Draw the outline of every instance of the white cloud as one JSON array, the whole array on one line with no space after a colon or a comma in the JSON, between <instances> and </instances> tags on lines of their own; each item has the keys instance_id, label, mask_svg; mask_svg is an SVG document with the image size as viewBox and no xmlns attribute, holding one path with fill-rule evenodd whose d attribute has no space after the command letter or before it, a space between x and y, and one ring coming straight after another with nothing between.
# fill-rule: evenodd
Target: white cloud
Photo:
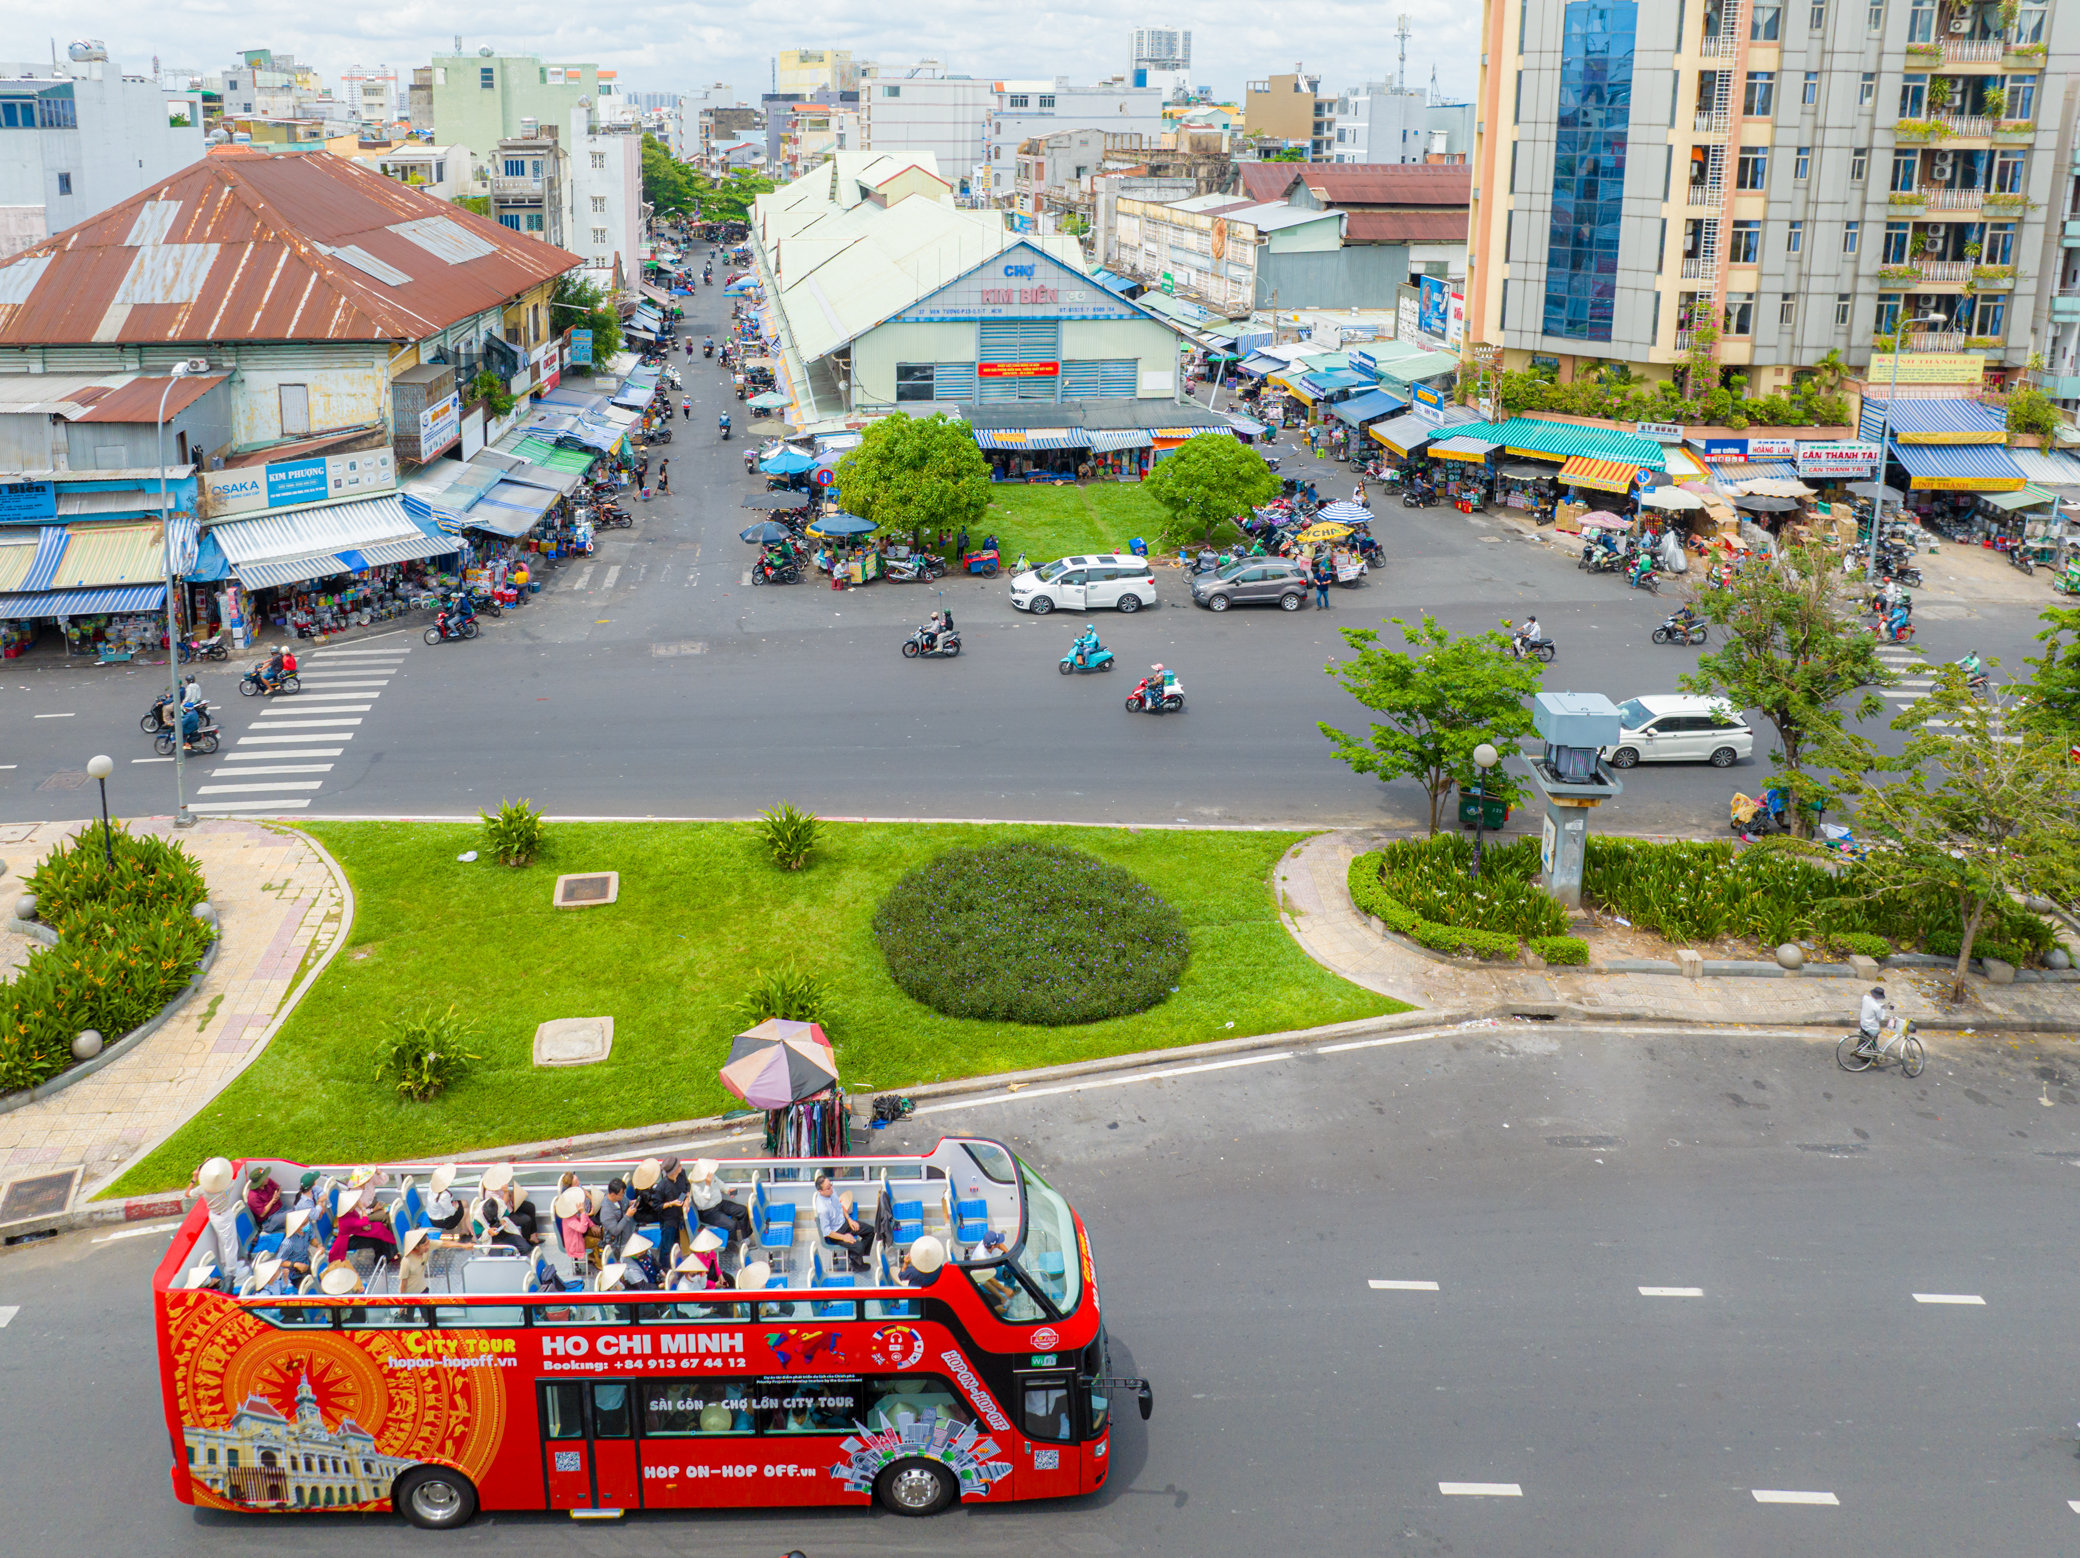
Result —
<instances>
[{"instance_id":1,"label":"white cloud","mask_svg":"<svg viewBox=\"0 0 2080 1558\"><path fill-rule=\"evenodd\" d=\"M1140 25L1190 27L1194 41L1193 80L1234 98L1246 79L1291 71L1297 61L1323 76L1326 90L1393 75L1397 45L1392 14L1348 0L1327 0L1300 13L1241 0L1211 0L1166 14L1159 9L1076 0L1045 12L1044 24L1013 40L1005 7L952 0L921 11L911 0L792 0L783 29L754 9L714 6L583 8L540 0L514 0L473 16L423 5L336 11L278 0L190 0L177 7L127 0L68 5L57 0L16 0L10 8L11 53L41 54L27 40L100 37L118 63L140 69L155 55L166 65L221 71L248 48L271 47L313 64L331 84L349 66L386 64L408 80L410 68L451 50L459 26L467 51L483 47L614 67L632 90L680 90L721 80L750 101L769 86L773 52L788 47L837 47L892 68L935 57L951 71L977 76L1068 76L1081 83L1127 69L1131 28ZM1474 91L1480 7L1471 0L1404 0L1412 19L1408 72L1410 86L1427 86L1433 62L1447 96L1468 99Z\"/></svg>"}]
</instances>

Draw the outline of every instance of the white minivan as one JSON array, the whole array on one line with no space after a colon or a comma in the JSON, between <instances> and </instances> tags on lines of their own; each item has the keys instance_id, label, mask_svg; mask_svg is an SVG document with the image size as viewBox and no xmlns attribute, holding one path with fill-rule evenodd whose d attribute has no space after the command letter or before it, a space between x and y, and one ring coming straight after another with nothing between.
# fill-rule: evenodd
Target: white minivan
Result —
<instances>
[{"instance_id":1,"label":"white minivan","mask_svg":"<svg viewBox=\"0 0 2080 1558\"><path fill-rule=\"evenodd\" d=\"M1638 696L1617 705L1621 724L1620 741L1604 753L1611 768L1628 769L1643 761L1705 761L1722 768L1753 755L1754 735L1746 721L1720 698L1673 694Z\"/></svg>"},{"instance_id":2,"label":"white minivan","mask_svg":"<svg viewBox=\"0 0 2080 1558\"><path fill-rule=\"evenodd\" d=\"M1040 616L1058 608L1080 610L1108 608L1130 613L1158 604L1148 560L1129 554L1103 554L1060 559L1016 576L1010 585L1013 606Z\"/></svg>"}]
</instances>

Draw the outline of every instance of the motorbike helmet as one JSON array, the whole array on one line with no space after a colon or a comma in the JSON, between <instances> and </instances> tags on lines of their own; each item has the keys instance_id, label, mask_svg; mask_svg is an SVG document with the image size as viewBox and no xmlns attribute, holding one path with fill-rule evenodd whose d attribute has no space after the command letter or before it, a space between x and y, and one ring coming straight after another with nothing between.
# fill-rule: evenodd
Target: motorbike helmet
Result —
<instances>
[{"instance_id":1,"label":"motorbike helmet","mask_svg":"<svg viewBox=\"0 0 2080 1558\"><path fill-rule=\"evenodd\" d=\"M1164 667L1159 663L1152 665L1151 670L1153 673L1160 674L1164 671Z\"/></svg>"}]
</instances>

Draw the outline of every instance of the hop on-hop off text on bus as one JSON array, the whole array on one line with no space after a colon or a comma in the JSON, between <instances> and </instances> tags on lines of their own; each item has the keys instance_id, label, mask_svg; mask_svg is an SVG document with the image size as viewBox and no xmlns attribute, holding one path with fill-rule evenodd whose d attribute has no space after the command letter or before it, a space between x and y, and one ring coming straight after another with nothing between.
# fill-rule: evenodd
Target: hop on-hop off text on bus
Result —
<instances>
[{"instance_id":1,"label":"hop on-hop off text on bus","mask_svg":"<svg viewBox=\"0 0 2080 1558\"><path fill-rule=\"evenodd\" d=\"M491 1170L534 1204L543 1241L526 1255L471 1213L402 1283L398 1260L357 1249L328 1264L334 1219L359 1199L389 1221L401 1244L428 1221L429 1165L320 1170L317 1213L292 1236L257 1230L240 1194L255 1162L293 1189L303 1166L256 1159L210 1176L154 1276L154 1302L175 1495L184 1503L234 1511L396 1510L421 1527L456 1527L482 1507L606 1515L647 1509L867 1505L923 1516L955 1503L1070 1496L1096 1491L1107 1481L1112 1392L1132 1388L1149 1416L1148 1383L1112 1377L1088 1237L1066 1200L999 1143L948 1138L923 1157L723 1161L715 1166L726 1195L750 1209L752 1230L722 1256L724 1288L600 1292L598 1275L564 1254L552 1205L560 1176L573 1171L596 1202L609 1178L631 1176L630 1161L449 1168L459 1201ZM811 1204L813 1177L826 1168L878 1236L862 1275L820 1237ZM312 1265L291 1291L272 1261L287 1256Z\"/></svg>"}]
</instances>

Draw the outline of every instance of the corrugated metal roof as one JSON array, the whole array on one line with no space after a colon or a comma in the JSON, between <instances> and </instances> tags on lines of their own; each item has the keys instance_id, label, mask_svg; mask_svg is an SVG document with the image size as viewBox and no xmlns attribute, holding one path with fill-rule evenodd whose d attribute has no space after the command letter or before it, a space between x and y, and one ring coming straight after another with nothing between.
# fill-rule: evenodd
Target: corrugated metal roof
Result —
<instances>
[{"instance_id":1,"label":"corrugated metal roof","mask_svg":"<svg viewBox=\"0 0 2080 1558\"><path fill-rule=\"evenodd\" d=\"M1469 229L1469 212L1449 211L1351 211L1346 213L1345 240L1351 243L1464 243Z\"/></svg>"},{"instance_id":2,"label":"corrugated metal roof","mask_svg":"<svg viewBox=\"0 0 2080 1558\"><path fill-rule=\"evenodd\" d=\"M1441 436L1444 430L1413 414L1409 414L1371 427L1369 431L1373 438L1405 455L1426 443Z\"/></svg>"},{"instance_id":3,"label":"corrugated metal roof","mask_svg":"<svg viewBox=\"0 0 2080 1558\"><path fill-rule=\"evenodd\" d=\"M74 418L133 377L126 373L84 375L0 373L0 414L44 414Z\"/></svg>"},{"instance_id":4,"label":"corrugated metal roof","mask_svg":"<svg viewBox=\"0 0 2080 1558\"><path fill-rule=\"evenodd\" d=\"M1892 454L1909 473L1911 488L1918 490L2015 491L2025 486L2024 475L2005 449L1991 444L1918 444L1893 441L1890 446Z\"/></svg>"},{"instance_id":5,"label":"corrugated metal roof","mask_svg":"<svg viewBox=\"0 0 2080 1558\"><path fill-rule=\"evenodd\" d=\"M1469 206L1473 168L1467 164L1362 164L1237 162L1236 167L1244 192L1257 201L1282 200L1293 183L1300 182L1331 206Z\"/></svg>"},{"instance_id":6,"label":"corrugated metal roof","mask_svg":"<svg viewBox=\"0 0 2080 1558\"><path fill-rule=\"evenodd\" d=\"M579 257L409 188L351 160L319 152L276 156L224 147L140 193L0 264L0 345L201 341L420 340L581 264ZM380 271L412 278L394 284L358 263L364 255ZM482 246L477 258L448 259Z\"/></svg>"},{"instance_id":7,"label":"corrugated metal roof","mask_svg":"<svg viewBox=\"0 0 2080 1558\"><path fill-rule=\"evenodd\" d=\"M384 496L280 515L268 515L216 524L208 530L234 566L254 561L324 553L422 534L397 496Z\"/></svg>"},{"instance_id":8,"label":"corrugated metal roof","mask_svg":"<svg viewBox=\"0 0 2080 1558\"><path fill-rule=\"evenodd\" d=\"M69 542L46 587L64 589L141 583L164 577L164 555L161 526L157 522L138 525L85 524L68 527Z\"/></svg>"},{"instance_id":9,"label":"corrugated metal roof","mask_svg":"<svg viewBox=\"0 0 2080 1558\"><path fill-rule=\"evenodd\" d=\"M157 423L161 413L161 394L165 396L163 415L169 419L192 404L228 378L229 374L139 378L97 398L86 410L71 419L78 422Z\"/></svg>"},{"instance_id":10,"label":"corrugated metal roof","mask_svg":"<svg viewBox=\"0 0 2080 1558\"><path fill-rule=\"evenodd\" d=\"M2011 448L2006 452L2030 482L2054 487L2080 485L2080 460L2061 452L2051 452L2030 448Z\"/></svg>"},{"instance_id":11,"label":"corrugated metal roof","mask_svg":"<svg viewBox=\"0 0 2080 1558\"><path fill-rule=\"evenodd\" d=\"M2002 443L2006 437L2006 414L1975 399L1961 398L1891 400L1889 422L1886 416L1887 401L1866 399L1861 409L1859 436L1875 442L1882 426L1889 426L1889 435L1903 444Z\"/></svg>"},{"instance_id":12,"label":"corrugated metal roof","mask_svg":"<svg viewBox=\"0 0 2080 1558\"><path fill-rule=\"evenodd\" d=\"M156 584L112 587L67 591L0 595L0 619L29 620L60 616L79 616L147 611L163 608L166 592L162 581Z\"/></svg>"},{"instance_id":13,"label":"corrugated metal roof","mask_svg":"<svg viewBox=\"0 0 2080 1558\"><path fill-rule=\"evenodd\" d=\"M0 592L10 592L20 589L37 557L38 549L34 537L25 533L18 537L11 535L0 537Z\"/></svg>"},{"instance_id":14,"label":"corrugated metal roof","mask_svg":"<svg viewBox=\"0 0 2080 1558\"><path fill-rule=\"evenodd\" d=\"M1661 444L1622 432L1519 417L1492 429L1484 429L1479 436L1505 448L1526 451L1563 460L1578 455L1630 461L1634 466L1663 470L1667 460Z\"/></svg>"},{"instance_id":15,"label":"corrugated metal roof","mask_svg":"<svg viewBox=\"0 0 2080 1558\"><path fill-rule=\"evenodd\" d=\"M1408 403L1405 399L1377 390L1370 390L1331 405L1329 409L1338 419L1356 426L1406 410Z\"/></svg>"}]
</instances>

